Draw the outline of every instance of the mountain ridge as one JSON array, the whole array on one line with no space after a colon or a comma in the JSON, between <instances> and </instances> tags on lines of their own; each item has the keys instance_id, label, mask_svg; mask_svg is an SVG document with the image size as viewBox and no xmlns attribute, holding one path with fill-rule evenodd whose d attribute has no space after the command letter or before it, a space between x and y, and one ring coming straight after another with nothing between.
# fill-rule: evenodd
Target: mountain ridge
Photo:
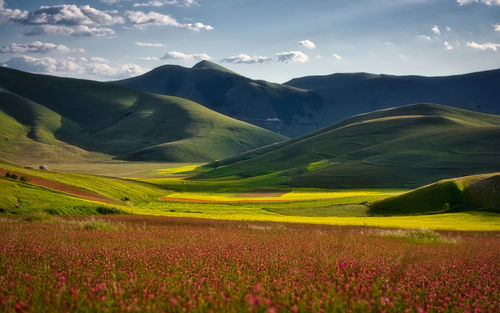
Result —
<instances>
[{"instance_id":1,"label":"mountain ridge","mask_svg":"<svg viewBox=\"0 0 500 313\"><path fill-rule=\"evenodd\" d=\"M500 92L494 83L500 81L500 69L452 76L429 77L412 75L401 76L381 74L362 73L341 73L319 76L307 76L293 79L283 84L278 84L244 77L210 61L202 61L190 68L170 65L163 65L143 75L115 82L119 84L145 91L178 96L190 99L218 112L285 135L289 137L296 137L332 124L354 115L379 109L415 103L430 102L487 113L500 114L500 106L496 99L500 98Z\"/></svg>"}]
</instances>

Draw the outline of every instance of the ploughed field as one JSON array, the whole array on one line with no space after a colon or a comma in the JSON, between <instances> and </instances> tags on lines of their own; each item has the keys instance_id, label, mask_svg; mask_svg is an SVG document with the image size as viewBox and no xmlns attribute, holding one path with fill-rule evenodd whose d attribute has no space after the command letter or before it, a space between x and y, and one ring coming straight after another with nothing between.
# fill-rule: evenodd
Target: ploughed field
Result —
<instances>
[{"instance_id":1,"label":"ploughed field","mask_svg":"<svg viewBox=\"0 0 500 313\"><path fill-rule=\"evenodd\" d=\"M128 312L338 312L500 312L500 237L497 232L437 232L422 230L396 230L376 228L240 221L222 221L203 219L143 216L77 217L53 217L37 214L30 216L0 218L0 311L7 312Z\"/></svg>"}]
</instances>

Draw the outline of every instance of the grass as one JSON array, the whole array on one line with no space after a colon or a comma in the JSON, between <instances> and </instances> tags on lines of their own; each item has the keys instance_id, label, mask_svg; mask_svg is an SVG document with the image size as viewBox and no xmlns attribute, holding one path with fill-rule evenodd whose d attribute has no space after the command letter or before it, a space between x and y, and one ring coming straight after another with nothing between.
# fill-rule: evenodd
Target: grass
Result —
<instances>
[{"instance_id":1,"label":"grass","mask_svg":"<svg viewBox=\"0 0 500 313\"><path fill-rule=\"evenodd\" d=\"M200 174L199 178L208 179L231 177L253 177L278 172L289 179L288 185L299 187L336 188L415 188L445 178L456 177L473 173L485 173L500 170L500 117L433 104L417 104L363 114L317 131L285 142L247 152L232 158L212 163L206 166L212 170Z\"/></svg>"},{"instance_id":2,"label":"grass","mask_svg":"<svg viewBox=\"0 0 500 313\"><path fill-rule=\"evenodd\" d=\"M178 96L196 101L209 108L226 115L284 134L291 137L313 130L318 127L318 123L312 123L307 113L314 113L323 106L323 101L319 95L310 91L284 85L266 82L261 80L255 81L237 74L209 61L202 61L191 68L186 68L173 65L164 65L140 76L118 81L118 84L154 93ZM271 123L266 119L280 117L281 123Z\"/></svg>"},{"instance_id":3,"label":"grass","mask_svg":"<svg viewBox=\"0 0 500 313\"><path fill-rule=\"evenodd\" d=\"M374 232L379 235L394 238L407 241L411 243L422 244L455 244L461 241L459 237L448 237L434 231L427 229L409 229L405 230L400 229L396 230L379 230Z\"/></svg>"},{"instance_id":4,"label":"grass","mask_svg":"<svg viewBox=\"0 0 500 313\"><path fill-rule=\"evenodd\" d=\"M0 128L2 135L0 139L0 156L20 162L41 162L46 163L96 161L108 161L112 158L153 161L158 160L170 162L205 162L232 156L241 152L286 139L285 137L212 111L194 102L182 98L150 94L114 84L32 74L1 67L0 73Z\"/></svg>"},{"instance_id":5,"label":"grass","mask_svg":"<svg viewBox=\"0 0 500 313\"><path fill-rule=\"evenodd\" d=\"M465 210L470 210L491 211L500 213L500 190L498 186L500 182L500 173L493 173L491 174L475 175L441 181L425 186L404 194L377 201L371 204L370 213L374 214L397 215L422 214L451 212Z\"/></svg>"},{"instance_id":6,"label":"grass","mask_svg":"<svg viewBox=\"0 0 500 313\"><path fill-rule=\"evenodd\" d=\"M278 173L264 177L240 179L188 180L177 178L136 178L124 179L24 169L7 164L1 166L12 172L34 175L83 188L116 199L130 198L121 205L109 205L78 198L27 183L4 178L0 178L0 207L6 213L22 214L43 212L60 215L87 215L125 213L218 219L227 220L266 221L301 223L342 225L361 225L377 227L413 228L500 231L500 214L479 212L454 213L430 215L396 216L385 217L368 215L368 204L390 196L399 194L405 190L372 189L354 190L330 190L295 188L289 188L290 192L271 199L282 198L279 202L257 202L263 198L255 197L256 202L238 203L217 202L213 203L196 203L168 201L159 201L160 197L171 196L206 199L230 199L249 200L238 195L259 188L281 188L282 176ZM161 171L172 172L193 169L189 167Z\"/></svg>"}]
</instances>

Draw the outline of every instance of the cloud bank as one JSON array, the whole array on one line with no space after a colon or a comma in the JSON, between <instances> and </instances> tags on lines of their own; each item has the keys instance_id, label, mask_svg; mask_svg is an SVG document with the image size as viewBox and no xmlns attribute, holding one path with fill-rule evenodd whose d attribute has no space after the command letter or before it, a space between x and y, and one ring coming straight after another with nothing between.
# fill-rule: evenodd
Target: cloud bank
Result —
<instances>
[{"instance_id":1,"label":"cloud bank","mask_svg":"<svg viewBox=\"0 0 500 313\"><path fill-rule=\"evenodd\" d=\"M187 61L194 60L212 60L212 57L205 53L197 54L186 54L181 52L175 51L169 51L160 59L164 60L168 59L181 60Z\"/></svg>"},{"instance_id":2,"label":"cloud bank","mask_svg":"<svg viewBox=\"0 0 500 313\"><path fill-rule=\"evenodd\" d=\"M224 62L236 64L247 64L264 63L269 62L272 60L268 57L262 56L250 56L246 54L242 53L236 56L231 56L223 59L220 61Z\"/></svg>"},{"instance_id":3,"label":"cloud bank","mask_svg":"<svg viewBox=\"0 0 500 313\"><path fill-rule=\"evenodd\" d=\"M136 64L116 64L110 65L106 59L95 57L88 58L84 57L74 58L76 57L68 57L59 59L48 57L38 58L25 55L10 58L3 66L31 72L61 75L69 74L73 76L76 73L82 75L93 76L101 78L112 78L129 77L139 75L146 71Z\"/></svg>"},{"instance_id":4,"label":"cloud bank","mask_svg":"<svg viewBox=\"0 0 500 313\"><path fill-rule=\"evenodd\" d=\"M57 52L61 53L78 52L85 52L85 50L80 48L78 49L73 49L61 44L47 43L36 41L35 42L23 44L14 43L4 46L0 48L0 53L20 54L23 53L44 53Z\"/></svg>"},{"instance_id":5,"label":"cloud bank","mask_svg":"<svg viewBox=\"0 0 500 313\"><path fill-rule=\"evenodd\" d=\"M175 27L182 28L194 31L207 30L212 30L214 29L211 25L206 25L200 22L194 23L182 23L178 22L175 18L169 15L165 15L157 12L151 11L147 13L140 11L126 11L125 13L129 21L137 28L141 28L149 26L170 26Z\"/></svg>"}]
</instances>

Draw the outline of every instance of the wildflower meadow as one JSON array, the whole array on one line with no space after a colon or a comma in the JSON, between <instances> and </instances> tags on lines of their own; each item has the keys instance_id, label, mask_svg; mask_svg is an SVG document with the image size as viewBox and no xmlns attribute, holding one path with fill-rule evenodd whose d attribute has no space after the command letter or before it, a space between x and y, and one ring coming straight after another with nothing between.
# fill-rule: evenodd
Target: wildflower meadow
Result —
<instances>
[{"instance_id":1,"label":"wildflower meadow","mask_svg":"<svg viewBox=\"0 0 500 313\"><path fill-rule=\"evenodd\" d=\"M0 224L0 311L7 312L388 312L500 312L500 238L497 233L477 232L441 232L381 229L376 228L256 222L223 221L183 218L129 216L113 216L89 221L85 218L55 218L45 221L26 222L20 219L3 219Z\"/></svg>"}]
</instances>

